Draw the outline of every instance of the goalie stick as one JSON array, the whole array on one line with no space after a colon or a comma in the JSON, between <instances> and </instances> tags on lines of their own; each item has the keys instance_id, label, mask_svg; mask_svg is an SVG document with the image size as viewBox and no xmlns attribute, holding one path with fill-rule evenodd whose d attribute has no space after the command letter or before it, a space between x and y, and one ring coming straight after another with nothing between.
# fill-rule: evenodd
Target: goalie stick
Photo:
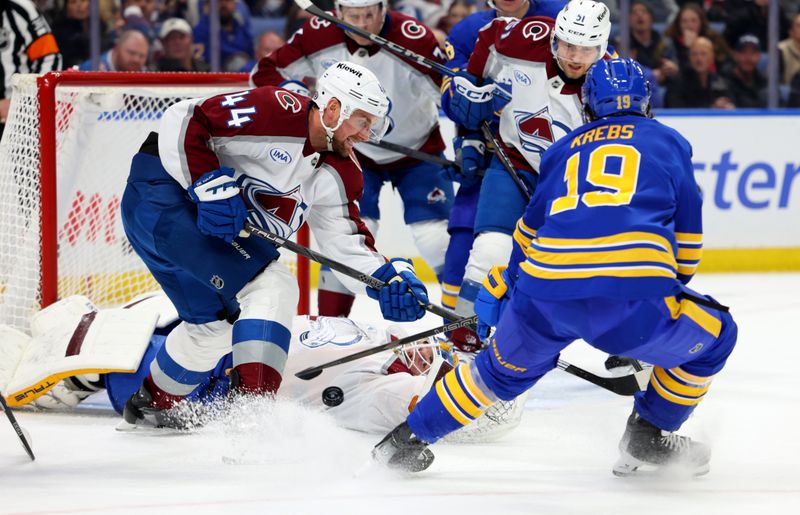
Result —
<instances>
[{"instance_id":1,"label":"goalie stick","mask_svg":"<svg viewBox=\"0 0 800 515\"><path fill-rule=\"evenodd\" d=\"M463 318L439 306L429 303L422 306L428 311L449 320L454 320L450 324L405 338L403 343L391 342L385 346L366 350L319 366L309 368L296 373L296 377L307 380L318 376L324 369L332 366L349 362L399 345L444 332L462 327L474 327L477 321L477 316ZM376 289L382 288L386 284L370 275L358 271L344 264L337 262L292 241L255 226L251 222L246 222L244 230L248 233L264 239L289 250L362 282ZM607 378L601 377L563 361L559 360L559 368L565 371L619 395L631 395L640 389L637 377L632 375L614 378Z\"/></svg>"},{"instance_id":2,"label":"goalie stick","mask_svg":"<svg viewBox=\"0 0 800 515\"><path fill-rule=\"evenodd\" d=\"M32 461L35 461L35 456L29 443L22 429L18 423L13 413L7 404L2 393L0 393L0 404L21 442L25 450Z\"/></svg>"}]
</instances>

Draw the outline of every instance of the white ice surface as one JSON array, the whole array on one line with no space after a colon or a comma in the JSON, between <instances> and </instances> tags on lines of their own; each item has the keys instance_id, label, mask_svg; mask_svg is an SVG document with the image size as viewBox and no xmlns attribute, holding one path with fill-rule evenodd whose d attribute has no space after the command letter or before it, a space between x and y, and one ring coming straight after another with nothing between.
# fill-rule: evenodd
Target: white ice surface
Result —
<instances>
[{"instance_id":1,"label":"white ice surface","mask_svg":"<svg viewBox=\"0 0 800 515\"><path fill-rule=\"evenodd\" d=\"M353 433L335 427L323 414L310 413L287 403L252 406L251 410L191 435L151 436L115 432L116 417L101 409L82 409L79 414L16 413L19 421L30 433L37 460L30 463L6 420L0 420L0 513L137 513L404 514L650 514L729 514L762 515L800 513L800 342L796 331L800 324L800 274L712 275L697 277L692 286L730 305L740 327L738 347L683 432L713 445L711 474L695 480L678 477L615 478L609 471L617 456L616 447L630 409L630 402L557 370L549 374L534 389L520 427L499 443L476 445L435 445L436 460L430 469L413 477L394 475L367 465L369 452L380 436ZM583 344L575 344L562 355L569 362L602 373L602 355ZM367 298L358 300L354 313L363 319L377 316L377 307ZM426 317L418 327L437 326L435 317Z\"/></svg>"}]
</instances>

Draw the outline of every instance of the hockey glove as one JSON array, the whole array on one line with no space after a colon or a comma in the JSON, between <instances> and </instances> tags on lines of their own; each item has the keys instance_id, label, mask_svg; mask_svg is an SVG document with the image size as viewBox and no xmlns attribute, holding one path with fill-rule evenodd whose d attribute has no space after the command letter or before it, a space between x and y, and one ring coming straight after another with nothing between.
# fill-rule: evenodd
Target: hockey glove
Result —
<instances>
[{"instance_id":1,"label":"hockey glove","mask_svg":"<svg viewBox=\"0 0 800 515\"><path fill-rule=\"evenodd\" d=\"M477 183L480 179L482 172L488 165L485 155L485 145L481 137L476 133L461 137L456 137L453 141L456 157L455 162L460 165L460 168L452 167L445 168L445 177L452 181L458 182L464 187L469 187Z\"/></svg>"},{"instance_id":2,"label":"hockey glove","mask_svg":"<svg viewBox=\"0 0 800 515\"><path fill-rule=\"evenodd\" d=\"M429 304L426 288L423 283L416 277L413 265L410 260L399 258L393 258L374 272L372 276L387 284L379 290L367 287L367 294L372 298L378 300L384 318L391 321L404 322L417 320L426 314L422 304Z\"/></svg>"},{"instance_id":3,"label":"hockey glove","mask_svg":"<svg viewBox=\"0 0 800 515\"><path fill-rule=\"evenodd\" d=\"M278 85L278 87L285 89L289 91L303 96L309 97L311 96L308 88L306 84L300 81L292 80L285 80Z\"/></svg>"},{"instance_id":4,"label":"hockey glove","mask_svg":"<svg viewBox=\"0 0 800 515\"><path fill-rule=\"evenodd\" d=\"M234 169L223 167L207 173L202 176L187 190L192 201L196 203L198 210L197 225L201 233L223 239L231 243L243 228L248 215L244 202L239 195L240 189L233 177Z\"/></svg>"},{"instance_id":5,"label":"hockey glove","mask_svg":"<svg viewBox=\"0 0 800 515\"><path fill-rule=\"evenodd\" d=\"M476 78L465 72L460 72L452 81L453 95L450 102L451 112L456 122L471 130L477 130L482 122L490 119L494 116L493 91L497 87L493 83L480 87L476 86Z\"/></svg>"},{"instance_id":6,"label":"hockey glove","mask_svg":"<svg viewBox=\"0 0 800 515\"><path fill-rule=\"evenodd\" d=\"M506 266L494 266L483 281L482 286L475 301L474 310L478 318L477 333L481 340L485 340L488 336L491 328L497 325L503 310L509 299L508 290L509 281Z\"/></svg>"}]
</instances>

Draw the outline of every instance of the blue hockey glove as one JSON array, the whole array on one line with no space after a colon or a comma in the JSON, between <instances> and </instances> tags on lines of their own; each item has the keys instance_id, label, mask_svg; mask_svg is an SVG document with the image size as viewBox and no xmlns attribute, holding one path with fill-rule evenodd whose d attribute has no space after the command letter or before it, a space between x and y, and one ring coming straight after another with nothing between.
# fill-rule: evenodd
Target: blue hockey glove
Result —
<instances>
[{"instance_id":1,"label":"blue hockey glove","mask_svg":"<svg viewBox=\"0 0 800 515\"><path fill-rule=\"evenodd\" d=\"M244 202L239 195L240 189L233 177L235 170L225 167L209 172L200 177L187 191L192 201L196 203L198 210L197 225L202 234L221 238L230 243L236 237L243 228L248 215Z\"/></svg>"},{"instance_id":2,"label":"blue hockey glove","mask_svg":"<svg viewBox=\"0 0 800 515\"><path fill-rule=\"evenodd\" d=\"M450 109L455 121L471 130L477 130L482 122L491 119L494 113L493 92L496 86L492 83L481 87L476 86L476 78L470 74L461 71L452 81L453 96L450 102Z\"/></svg>"},{"instance_id":3,"label":"blue hockey glove","mask_svg":"<svg viewBox=\"0 0 800 515\"><path fill-rule=\"evenodd\" d=\"M294 80L285 80L278 85L278 87L282 88L294 93L308 97L311 96L308 88L306 84L300 81Z\"/></svg>"},{"instance_id":4,"label":"blue hockey glove","mask_svg":"<svg viewBox=\"0 0 800 515\"><path fill-rule=\"evenodd\" d=\"M413 265L410 260L399 258L393 258L378 269L371 275L387 284L379 290L367 287L367 293L370 297L379 301L381 311L385 319L400 322L404 322L417 320L426 314L422 304L429 303L426 289L422 282L416 277Z\"/></svg>"},{"instance_id":5,"label":"blue hockey glove","mask_svg":"<svg viewBox=\"0 0 800 515\"><path fill-rule=\"evenodd\" d=\"M509 281L506 266L494 266L483 281L482 286L476 298L474 306L474 311L478 317L477 332L482 341L488 337L491 327L495 327L509 299L508 290Z\"/></svg>"},{"instance_id":6,"label":"blue hockey glove","mask_svg":"<svg viewBox=\"0 0 800 515\"><path fill-rule=\"evenodd\" d=\"M512 92L512 84L498 82L496 84L496 88L504 91L507 95L507 97L495 94L493 100L493 109L498 117L502 111L510 101L510 99Z\"/></svg>"},{"instance_id":7,"label":"blue hockey glove","mask_svg":"<svg viewBox=\"0 0 800 515\"><path fill-rule=\"evenodd\" d=\"M459 182L462 186L467 187L471 186L479 181L481 171L486 169L488 165L485 153L485 144L479 135L477 133L460 137L456 137L453 141L456 157L455 162L460 165L460 168L451 167L445 168L445 176L452 181Z\"/></svg>"}]
</instances>

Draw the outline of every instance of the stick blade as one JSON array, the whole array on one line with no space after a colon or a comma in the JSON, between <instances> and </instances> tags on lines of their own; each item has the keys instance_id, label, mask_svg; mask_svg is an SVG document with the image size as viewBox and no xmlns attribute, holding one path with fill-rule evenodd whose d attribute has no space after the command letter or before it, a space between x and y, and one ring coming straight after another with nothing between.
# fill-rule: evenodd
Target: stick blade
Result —
<instances>
[{"instance_id":1,"label":"stick blade","mask_svg":"<svg viewBox=\"0 0 800 515\"><path fill-rule=\"evenodd\" d=\"M312 367L300 371L294 374L296 375L294 376L302 380L309 380L313 379L317 377L321 374L323 370L317 367Z\"/></svg>"}]
</instances>

